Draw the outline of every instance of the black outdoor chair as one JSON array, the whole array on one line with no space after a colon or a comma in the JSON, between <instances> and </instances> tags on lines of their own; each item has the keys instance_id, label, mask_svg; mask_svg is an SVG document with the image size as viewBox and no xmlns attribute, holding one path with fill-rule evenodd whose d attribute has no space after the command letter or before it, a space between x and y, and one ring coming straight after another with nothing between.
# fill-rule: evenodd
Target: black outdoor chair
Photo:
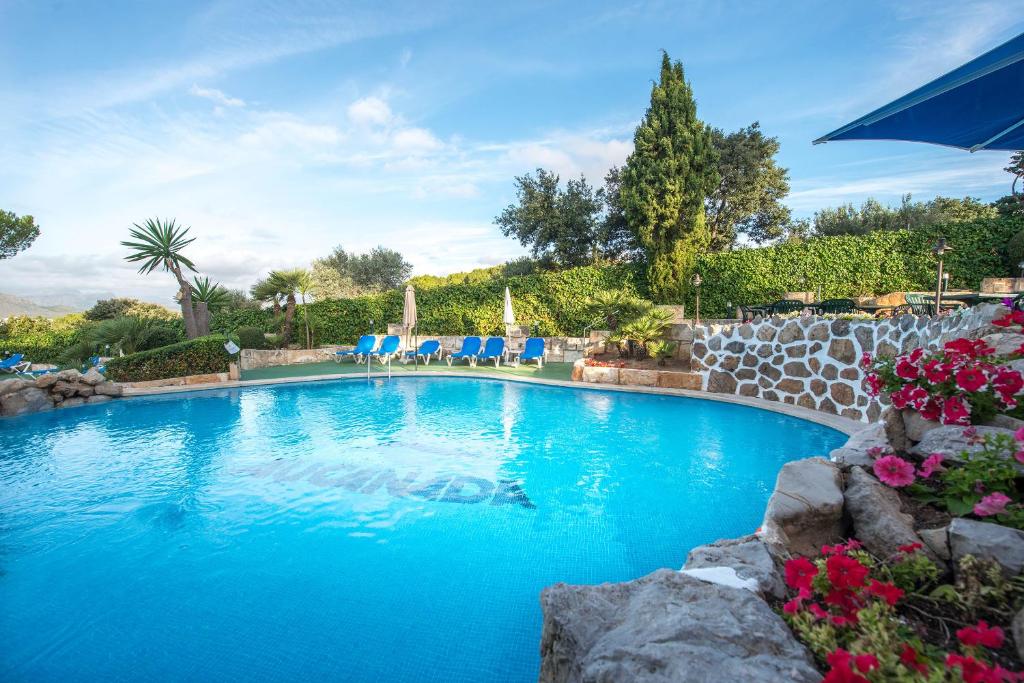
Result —
<instances>
[{"instance_id":1,"label":"black outdoor chair","mask_svg":"<svg viewBox=\"0 0 1024 683\"><path fill-rule=\"evenodd\" d=\"M816 310L819 315L832 314L840 314L855 313L859 310L856 304L852 299L841 298L835 299L827 299L815 305Z\"/></svg>"},{"instance_id":2,"label":"black outdoor chair","mask_svg":"<svg viewBox=\"0 0 1024 683\"><path fill-rule=\"evenodd\" d=\"M772 315L779 315L802 311L803 309L808 307L807 303L797 300L787 299L785 300L781 300L771 304L770 311Z\"/></svg>"}]
</instances>

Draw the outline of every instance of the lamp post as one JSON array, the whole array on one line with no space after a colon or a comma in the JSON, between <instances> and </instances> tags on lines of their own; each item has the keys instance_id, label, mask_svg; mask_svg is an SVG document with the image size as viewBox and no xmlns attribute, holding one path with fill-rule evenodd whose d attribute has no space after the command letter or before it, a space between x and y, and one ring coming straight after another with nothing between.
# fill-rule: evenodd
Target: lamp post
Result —
<instances>
[{"instance_id":1,"label":"lamp post","mask_svg":"<svg viewBox=\"0 0 1024 683\"><path fill-rule=\"evenodd\" d=\"M698 272L693 275L692 282L696 290L695 309L695 325L700 325L700 287L703 280Z\"/></svg>"},{"instance_id":2,"label":"lamp post","mask_svg":"<svg viewBox=\"0 0 1024 683\"><path fill-rule=\"evenodd\" d=\"M942 277L943 277L942 289L943 293L948 292L950 275L948 271L943 273Z\"/></svg>"},{"instance_id":3,"label":"lamp post","mask_svg":"<svg viewBox=\"0 0 1024 683\"><path fill-rule=\"evenodd\" d=\"M936 244L933 246L932 251L938 260L937 271L935 306L934 312L937 316L941 310L943 275L943 260L944 254L951 250L945 239L940 237Z\"/></svg>"}]
</instances>

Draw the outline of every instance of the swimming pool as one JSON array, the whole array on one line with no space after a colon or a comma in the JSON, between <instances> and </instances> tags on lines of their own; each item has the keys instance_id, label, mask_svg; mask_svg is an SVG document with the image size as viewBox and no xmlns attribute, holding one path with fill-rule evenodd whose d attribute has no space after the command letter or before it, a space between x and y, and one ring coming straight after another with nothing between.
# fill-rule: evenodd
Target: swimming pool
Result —
<instances>
[{"instance_id":1,"label":"swimming pool","mask_svg":"<svg viewBox=\"0 0 1024 683\"><path fill-rule=\"evenodd\" d=\"M714 401L470 379L404 378L393 380L319 382L139 398L0 421L0 649L0 679L7 681L135 680L534 681L539 667L540 589L555 582L591 583L632 579L660 567L681 567L691 546L753 531L759 524L779 467L790 459L826 453L846 440L838 431L771 412Z\"/></svg>"}]
</instances>

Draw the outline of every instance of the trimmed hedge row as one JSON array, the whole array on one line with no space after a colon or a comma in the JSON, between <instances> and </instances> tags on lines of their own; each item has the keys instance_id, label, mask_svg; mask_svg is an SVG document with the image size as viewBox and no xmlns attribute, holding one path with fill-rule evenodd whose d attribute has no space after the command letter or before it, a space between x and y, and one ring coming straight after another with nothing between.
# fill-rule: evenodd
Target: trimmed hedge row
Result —
<instances>
[{"instance_id":1,"label":"trimmed hedge row","mask_svg":"<svg viewBox=\"0 0 1024 683\"><path fill-rule=\"evenodd\" d=\"M201 374L227 372L230 357L224 348L227 338L222 335L213 335L112 359L106 363L106 375L108 379L120 382L144 381Z\"/></svg>"},{"instance_id":2,"label":"trimmed hedge row","mask_svg":"<svg viewBox=\"0 0 1024 683\"><path fill-rule=\"evenodd\" d=\"M587 299L597 291L605 289L620 289L645 295L642 271L634 266L619 265L608 267L587 267L493 280L474 284L457 284L427 288L416 291L419 328L428 334L473 334L488 335L505 333L502 323L504 288L510 286L518 324L535 326L538 333L545 336L579 335L591 321L583 312ZM297 314L296 333L303 329L303 315L308 313L316 344L351 343L368 331L372 319L376 331L382 331L388 323L401 322L404 296L402 291L392 291L372 296L312 303Z\"/></svg>"},{"instance_id":3,"label":"trimmed hedge row","mask_svg":"<svg viewBox=\"0 0 1024 683\"><path fill-rule=\"evenodd\" d=\"M950 288L977 289L983 277L997 277L1010 275L1006 260L1006 246L1012 236L1024 228L1023 220L1002 218L897 231L880 231L858 236L826 237L762 248L748 248L727 252L705 254L699 257L697 267L702 276L701 309L708 317L726 316L739 304L757 305L777 300L787 291L817 291L820 284L823 298L862 296L893 292L930 290L935 288L936 261L930 249L940 237L944 237L953 250L945 255L945 266L950 275Z\"/></svg>"}]
</instances>

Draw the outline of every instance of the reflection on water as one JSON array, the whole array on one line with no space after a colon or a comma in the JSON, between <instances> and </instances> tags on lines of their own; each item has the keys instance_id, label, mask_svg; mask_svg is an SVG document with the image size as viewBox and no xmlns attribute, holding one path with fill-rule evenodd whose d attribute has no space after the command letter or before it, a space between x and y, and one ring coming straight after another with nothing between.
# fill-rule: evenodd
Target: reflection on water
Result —
<instances>
[{"instance_id":1,"label":"reflection on water","mask_svg":"<svg viewBox=\"0 0 1024 683\"><path fill-rule=\"evenodd\" d=\"M679 567L690 546L756 529L778 468L788 459L829 452L843 437L827 429L745 407L678 398L573 390L467 379L405 378L389 382L325 382L136 399L12 419L0 422L0 495L5 507L0 536L0 632L0 680L250 680L257 675L273 680L336 679L388 681L537 680L540 589L557 581L584 583L625 580L665 566Z\"/></svg>"}]
</instances>

